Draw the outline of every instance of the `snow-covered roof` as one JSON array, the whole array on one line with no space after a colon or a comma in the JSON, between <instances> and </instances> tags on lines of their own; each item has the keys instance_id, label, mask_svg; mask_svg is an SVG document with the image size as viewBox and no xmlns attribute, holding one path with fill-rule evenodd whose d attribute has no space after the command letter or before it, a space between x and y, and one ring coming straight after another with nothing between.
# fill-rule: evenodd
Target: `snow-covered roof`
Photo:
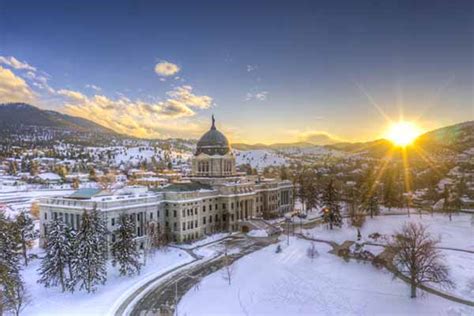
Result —
<instances>
[{"instance_id":1,"label":"snow-covered roof","mask_svg":"<svg viewBox=\"0 0 474 316\"><path fill-rule=\"evenodd\" d=\"M61 178L60 176L54 173L48 172L47 173L43 173L38 175L39 178L43 180L60 180Z\"/></svg>"}]
</instances>

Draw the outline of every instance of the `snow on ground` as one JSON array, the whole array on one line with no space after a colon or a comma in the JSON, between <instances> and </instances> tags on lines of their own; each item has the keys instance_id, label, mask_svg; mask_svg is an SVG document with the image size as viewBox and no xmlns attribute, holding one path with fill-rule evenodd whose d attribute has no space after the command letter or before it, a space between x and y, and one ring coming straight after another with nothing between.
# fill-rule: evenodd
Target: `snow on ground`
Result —
<instances>
[{"instance_id":1,"label":"snow on ground","mask_svg":"<svg viewBox=\"0 0 474 316\"><path fill-rule=\"evenodd\" d=\"M32 203L38 200L43 197L58 196L62 196L70 194L74 192L74 190L68 189L55 189L51 190L36 190L11 193L13 192L0 192L0 209L5 210L5 215L11 217L15 217L21 210L25 210L30 211Z\"/></svg>"},{"instance_id":2,"label":"snow on ground","mask_svg":"<svg viewBox=\"0 0 474 316\"><path fill-rule=\"evenodd\" d=\"M261 229L258 229L250 231L247 235L251 237L268 237L268 233L265 230Z\"/></svg>"},{"instance_id":3,"label":"snow on ground","mask_svg":"<svg viewBox=\"0 0 474 316\"><path fill-rule=\"evenodd\" d=\"M391 234L402 227L404 223L411 222L418 222L428 226L428 230L431 232L432 236L441 238L441 247L461 248L474 251L474 227L471 223L471 215L467 214L463 214L453 215L451 222L447 216L439 214L429 215L423 214L420 218L420 214L412 214L410 217L403 215L377 216L372 219L368 217L361 231L363 241L373 241L368 236L373 233L377 232L381 234ZM326 225L320 225L310 229L304 229L302 233L317 238L332 240L341 243L347 240L357 240L357 229L348 226L346 221L342 229L336 228L332 230L327 229Z\"/></svg>"},{"instance_id":4,"label":"snow on ground","mask_svg":"<svg viewBox=\"0 0 474 316\"><path fill-rule=\"evenodd\" d=\"M450 273L450 277L455 284L455 288L447 290L443 290L452 293L460 297L474 301L474 254L455 251L449 250L443 250L442 252L445 257L444 261L449 267ZM437 287L442 290L437 284L433 284L430 286Z\"/></svg>"},{"instance_id":5,"label":"snow on ground","mask_svg":"<svg viewBox=\"0 0 474 316\"><path fill-rule=\"evenodd\" d=\"M42 285L37 283L38 276L36 271L40 266L40 260L35 260L23 271L23 275L28 293L31 297L31 301L22 313L23 315L103 315L111 313L117 305L125 299L147 281L180 265L191 261L192 257L182 250L172 248L168 248L166 252L158 251L153 257L149 258L146 266L142 268L140 275L132 277L120 277L117 269L109 265L108 270L108 282L103 286L99 286L97 291L91 295L84 292L68 293L62 293L59 288L51 288L47 289Z\"/></svg>"},{"instance_id":6,"label":"snow on ground","mask_svg":"<svg viewBox=\"0 0 474 316\"><path fill-rule=\"evenodd\" d=\"M250 150L246 151L234 150L234 153L236 157L236 161L237 165L246 164L250 164L252 168L255 168L260 170L266 167L271 166L278 166L287 164L287 160L283 157L279 155L272 151L266 150Z\"/></svg>"},{"instance_id":7,"label":"snow on ground","mask_svg":"<svg viewBox=\"0 0 474 316\"><path fill-rule=\"evenodd\" d=\"M183 151L174 149L166 150L156 147L143 146L137 147L131 147L115 146L113 147L87 147L85 150L90 153L97 159L100 155L104 155L106 159L110 158L109 162L117 166L123 163L129 163L133 165L137 165L142 161L151 162L153 157L154 157L157 162L168 159L175 164L185 163L192 155L192 151Z\"/></svg>"},{"instance_id":8,"label":"snow on ground","mask_svg":"<svg viewBox=\"0 0 474 316\"><path fill-rule=\"evenodd\" d=\"M199 240L195 241L191 243L183 244L179 244L179 247L182 248L187 249L191 249L197 247L202 246L209 243L215 242L219 240L227 237L231 235L230 233L216 233Z\"/></svg>"},{"instance_id":9,"label":"snow on ground","mask_svg":"<svg viewBox=\"0 0 474 316\"><path fill-rule=\"evenodd\" d=\"M222 269L201 280L199 291L192 290L185 294L179 305L180 314L192 316L197 315L366 315L473 315L474 309L430 294L426 294L414 300L409 298L409 285L398 279L393 279L392 274L383 269L379 270L369 264L358 263L354 261L346 262L340 258L328 253L329 246L319 243L314 243L320 255L312 260L305 255L310 242L300 239L291 238L289 247L284 240L280 243L283 249L281 253L275 253L275 244L244 257L236 262L231 286L224 280ZM202 304L212 299L212 304Z\"/></svg>"}]
</instances>

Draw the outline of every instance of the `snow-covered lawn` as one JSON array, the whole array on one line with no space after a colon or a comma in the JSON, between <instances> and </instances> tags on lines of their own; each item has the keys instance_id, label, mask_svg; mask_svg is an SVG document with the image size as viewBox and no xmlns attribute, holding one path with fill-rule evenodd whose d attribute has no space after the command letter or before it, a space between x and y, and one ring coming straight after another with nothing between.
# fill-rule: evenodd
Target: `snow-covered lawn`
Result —
<instances>
[{"instance_id":1,"label":"snow-covered lawn","mask_svg":"<svg viewBox=\"0 0 474 316\"><path fill-rule=\"evenodd\" d=\"M460 248L474 251L474 227L471 223L471 215L465 214L453 215L451 222L447 216L438 214L430 215L422 215L421 217L417 214L413 214L409 217L405 215L377 216L372 219L368 217L364 225L361 230L362 239L366 241L373 241L368 236L373 233L377 232L381 234L391 234L398 230L407 222L419 222L428 226L428 230L431 232L432 236L441 238L441 246L445 247ZM331 240L341 243L347 240L356 240L357 236L357 232L355 228L349 227L346 222L341 229L328 230L326 225L320 225L311 229L304 229L303 233L317 238Z\"/></svg>"},{"instance_id":2,"label":"snow-covered lawn","mask_svg":"<svg viewBox=\"0 0 474 316\"><path fill-rule=\"evenodd\" d=\"M209 243L215 242L219 240L227 237L231 235L230 233L216 233L199 240L195 241L191 243L183 244L179 244L179 247L182 248L186 249L190 249L198 247L205 245Z\"/></svg>"},{"instance_id":3,"label":"snow-covered lawn","mask_svg":"<svg viewBox=\"0 0 474 316\"><path fill-rule=\"evenodd\" d=\"M180 314L185 315L350 315L474 315L474 308L467 307L430 294L426 294L416 299L409 299L409 288L407 284L397 279L393 279L392 274L384 270L379 270L368 264L358 263L354 261L347 262L326 252L331 249L325 244L315 243L319 256L312 260L305 255L311 243L301 239L291 238L289 247L284 240L280 243L283 249L281 253L275 253L275 246L270 246L244 257L236 262L231 286L224 280L222 271L218 271L203 279L198 290L192 290L185 294L179 305Z\"/></svg>"},{"instance_id":4,"label":"snow-covered lawn","mask_svg":"<svg viewBox=\"0 0 474 316\"><path fill-rule=\"evenodd\" d=\"M23 275L26 285L27 290L31 298L29 303L21 315L106 315L112 313L114 309L125 299L141 286L149 280L170 270L178 266L191 261L193 258L184 251L169 247L167 252L158 251L153 257L149 258L146 266L142 268L141 274L133 277L120 277L117 269L109 266L107 283L103 286L99 286L97 291L91 295L84 292L77 292L73 294L67 293L62 293L59 288L54 288L46 289L42 285L37 283L38 276L37 271L40 265L40 260L35 260L23 271Z\"/></svg>"},{"instance_id":5,"label":"snow-covered lawn","mask_svg":"<svg viewBox=\"0 0 474 316\"><path fill-rule=\"evenodd\" d=\"M452 293L459 297L474 301L474 254L461 252L457 251L447 250L442 250L443 254L445 257L445 263L449 266L450 272L450 277L455 284L455 288L449 290L448 292ZM433 283L432 287L437 287L437 285Z\"/></svg>"}]
</instances>

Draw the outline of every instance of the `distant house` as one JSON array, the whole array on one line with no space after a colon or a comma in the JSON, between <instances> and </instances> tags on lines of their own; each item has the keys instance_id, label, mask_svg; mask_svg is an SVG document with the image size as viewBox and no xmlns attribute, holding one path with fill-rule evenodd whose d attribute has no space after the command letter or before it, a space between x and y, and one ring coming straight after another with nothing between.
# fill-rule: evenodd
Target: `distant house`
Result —
<instances>
[{"instance_id":1,"label":"distant house","mask_svg":"<svg viewBox=\"0 0 474 316\"><path fill-rule=\"evenodd\" d=\"M139 178L133 181L135 184L150 187L156 187L161 186L168 183L168 180L164 178L158 177L145 177L143 178Z\"/></svg>"},{"instance_id":2,"label":"distant house","mask_svg":"<svg viewBox=\"0 0 474 316\"><path fill-rule=\"evenodd\" d=\"M73 179L77 179L81 182L88 182L89 180L89 174L85 173L74 173L66 175L66 181L68 182L72 182L75 180Z\"/></svg>"},{"instance_id":3,"label":"distant house","mask_svg":"<svg viewBox=\"0 0 474 316\"><path fill-rule=\"evenodd\" d=\"M35 179L37 181L46 184L58 184L62 182L62 180L60 176L54 173L48 172L47 173L43 173L36 176Z\"/></svg>"}]
</instances>

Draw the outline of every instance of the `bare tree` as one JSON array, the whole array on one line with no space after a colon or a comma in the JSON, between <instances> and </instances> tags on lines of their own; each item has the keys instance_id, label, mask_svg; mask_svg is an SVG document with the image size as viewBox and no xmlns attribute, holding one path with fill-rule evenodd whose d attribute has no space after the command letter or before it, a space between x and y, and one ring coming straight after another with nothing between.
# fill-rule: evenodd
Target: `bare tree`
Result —
<instances>
[{"instance_id":1,"label":"bare tree","mask_svg":"<svg viewBox=\"0 0 474 316\"><path fill-rule=\"evenodd\" d=\"M311 260L312 262L317 256L318 258L319 254L315 246L315 244L316 243L312 242L310 247L307 248L307 255Z\"/></svg>"},{"instance_id":2,"label":"bare tree","mask_svg":"<svg viewBox=\"0 0 474 316\"><path fill-rule=\"evenodd\" d=\"M97 179L99 185L102 190L110 191L113 187L116 181L116 177L115 173L111 172L110 172L106 174L102 176L101 176Z\"/></svg>"},{"instance_id":3,"label":"bare tree","mask_svg":"<svg viewBox=\"0 0 474 316\"><path fill-rule=\"evenodd\" d=\"M224 262L223 279L228 282L229 286L231 285L232 279L235 272L235 266L230 256L229 257L227 246L224 251L224 256L223 258Z\"/></svg>"},{"instance_id":4,"label":"bare tree","mask_svg":"<svg viewBox=\"0 0 474 316\"><path fill-rule=\"evenodd\" d=\"M361 235L360 230L364 224L366 219L365 214L362 212L357 211L355 212L351 212L349 213L350 219L350 224L357 229L357 240L360 240L362 236Z\"/></svg>"},{"instance_id":5,"label":"bare tree","mask_svg":"<svg viewBox=\"0 0 474 316\"><path fill-rule=\"evenodd\" d=\"M443 262L444 258L441 253L437 248L440 240L432 238L430 234L422 224L408 223L403 226L401 231L397 232L388 244L388 248L394 255L394 264L399 271L410 278L411 290L411 297L416 298L416 288L428 282L438 284L446 288L450 288L454 286L453 282L449 278L449 272L448 268Z\"/></svg>"}]
</instances>

